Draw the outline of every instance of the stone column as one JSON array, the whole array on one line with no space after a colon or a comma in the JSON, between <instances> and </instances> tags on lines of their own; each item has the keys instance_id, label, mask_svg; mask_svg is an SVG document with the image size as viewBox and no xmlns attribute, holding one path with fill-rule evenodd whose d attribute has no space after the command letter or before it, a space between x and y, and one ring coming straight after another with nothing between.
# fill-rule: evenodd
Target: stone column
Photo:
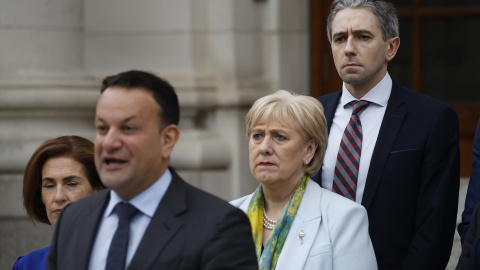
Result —
<instances>
[{"instance_id":1,"label":"stone column","mask_svg":"<svg viewBox=\"0 0 480 270\"><path fill-rule=\"evenodd\" d=\"M0 269L10 269L18 256L50 244L53 227L41 224L34 226L26 217L22 201L23 171L28 160L35 149L45 140L57 136L74 134L93 139L94 134L93 121L95 103L98 95L98 84L85 74L83 62L83 0L0 0L0 206Z\"/></svg>"},{"instance_id":2,"label":"stone column","mask_svg":"<svg viewBox=\"0 0 480 270\"><path fill-rule=\"evenodd\" d=\"M150 71L170 81L178 93L181 109L181 138L172 154L171 163L187 181L222 198L229 200L252 192L259 183L250 174L244 117L254 100L280 88L307 94L307 0L271 0L265 1L243 0L137 0L133 1L103 0L0 0L0 202L4 206L0 210L0 269L10 269L16 257L49 244L52 230L49 226L34 226L26 219L21 198L23 170L34 149L46 139L65 134L75 134L94 140L93 116L100 80L105 76L131 69L140 69Z\"/></svg>"},{"instance_id":3,"label":"stone column","mask_svg":"<svg viewBox=\"0 0 480 270\"><path fill-rule=\"evenodd\" d=\"M258 22L255 1L206 0L146 1L86 0L85 12L86 66L89 72L99 77L129 69L140 69L153 72L171 82L178 94L181 108L181 135L172 155L172 164L187 181L224 199L232 199L253 190L257 183L253 181L248 166L247 148L244 137L244 117L247 109L255 99L268 91L263 76L262 58L263 50L256 26ZM254 183L242 191L242 178L245 183ZM239 14L248 15L245 19Z\"/></svg>"}]
</instances>

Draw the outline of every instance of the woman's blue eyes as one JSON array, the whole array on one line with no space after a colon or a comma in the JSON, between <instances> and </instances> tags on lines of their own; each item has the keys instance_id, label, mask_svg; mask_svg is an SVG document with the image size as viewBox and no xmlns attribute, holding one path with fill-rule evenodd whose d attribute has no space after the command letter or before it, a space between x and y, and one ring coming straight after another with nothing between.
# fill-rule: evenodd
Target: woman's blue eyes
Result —
<instances>
[{"instance_id":1,"label":"woman's blue eyes","mask_svg":"<svg viewBox=\"0 0 480 270\"><path fill-rule=\"evenodd\" d=\"M274 135L274 138L277 140L282 141L288 139L285 136L277 134L278 135ZM254 134L253 133L252 138L256 140L260 140L263 136L262 134Z\"/></svg>"}]
</instances>

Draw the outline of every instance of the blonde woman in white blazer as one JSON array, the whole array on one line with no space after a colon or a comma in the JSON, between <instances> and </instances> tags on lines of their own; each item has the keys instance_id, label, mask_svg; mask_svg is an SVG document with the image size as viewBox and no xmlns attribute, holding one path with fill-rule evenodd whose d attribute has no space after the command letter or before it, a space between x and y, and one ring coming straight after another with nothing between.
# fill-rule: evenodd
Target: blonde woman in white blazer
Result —
<instances>
[{"instance_id":1,"label":"blonde woman in white blazer","mask_svg":"<svg viewBox=\"0 0 480 270\"><path fill-rule=\"evenodd\" d=\"M296 95L280 90L256 101L248 113L246 120L247 136L249 143L250 166L253 176L261 183L254 193L231 202L231 204L243 210L250 219L260 270L268 269L287 270L301 269L370 270L378 269L368 230L368 220L366 211L363 207L344 197L322 188L309 177L318 172L321 166L327 143L327 127L322 106L319 101L312 97Z\"/></svg>"}]
</instances>

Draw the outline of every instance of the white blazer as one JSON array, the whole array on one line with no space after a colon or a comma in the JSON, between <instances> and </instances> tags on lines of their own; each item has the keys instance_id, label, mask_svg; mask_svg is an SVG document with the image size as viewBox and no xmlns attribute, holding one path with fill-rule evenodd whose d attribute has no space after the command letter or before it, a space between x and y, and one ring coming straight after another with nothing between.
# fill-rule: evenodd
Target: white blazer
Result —
<instances>
[{"instance_id":1,"label":"white blazer","mask_svg":"<svg viewBox=\"0 0 480 270\"><path fill-rule=\"evenodd\" d=\"M322 188L316 183L310 179L303 197L296 214L277 263L276 270L314 269L355 270L377 270L376 259L368 231L368 222L367 213L363 206L330 191ZM253 194L229 202L233 205L246 212Z\"/></svg>"}]
</instances>

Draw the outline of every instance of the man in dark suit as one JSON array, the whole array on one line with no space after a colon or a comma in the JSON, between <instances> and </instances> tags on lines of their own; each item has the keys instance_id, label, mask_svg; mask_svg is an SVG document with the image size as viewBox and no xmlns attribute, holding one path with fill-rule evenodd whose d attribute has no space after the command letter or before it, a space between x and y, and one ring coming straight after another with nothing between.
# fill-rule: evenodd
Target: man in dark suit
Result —
<instances>
[{"instance_id":1,"label":"man in dark suit","mask_svg":"<svg viewBox=\"0 0 480 270\"><path fill-rule=\"evenodd\" d=\"M334 190L339 193L346 193L367 209L369 220L369 232L376 253L379 269L415 269L444 270L448 262L452 246L456 220L459 184L459 130L458 117L452 108L436 100L403 87L391 79L387 71L387 63L393 59L400 44L397 19L393 5L384 1L360 0L334 0L327 24L327 30L337 71L344 82L341 91L323 96L319 98L324 107L329 129L329 142L321 172L313 178L325 188ZM352 122L357 125L353 136L361 137L359 147L351 141L343 142L344 131ZM365 103L363 112L351 109L359 100Z\"/></svg>"},{"instance_id":2,"label":"man in dark suit","mask_svg":"<svg viewBox=\"0 0 480 270\"><path fill-rule=\"evenodd\" d=\"M177 97L171 85L152 74L140 71L129 71L105 78L96 110L95 163L103 184L109 188L90 197L70 205L63 210L57 222L47 263L48 269L257 269L257 261L249 221L242 211L217 198L191 186L181 179L169 165L169 157L179 137L179 106Z\"/></svg>"}]
</instances>

